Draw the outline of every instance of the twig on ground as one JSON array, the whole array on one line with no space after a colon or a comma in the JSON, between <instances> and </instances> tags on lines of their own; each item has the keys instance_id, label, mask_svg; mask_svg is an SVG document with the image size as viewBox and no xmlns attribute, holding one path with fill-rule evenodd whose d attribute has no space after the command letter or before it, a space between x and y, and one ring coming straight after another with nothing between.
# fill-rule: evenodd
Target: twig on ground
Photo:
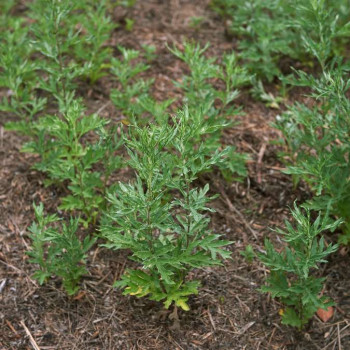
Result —
<instances>
[{"instance_id":1,"label":"twig on ground","mask_svg":"<svg viewBox=\"0 0 350 350\"><path fill-rule=\"evenodd\" d=\"M20 322L25 331L29 338L31 344L35 350L40 350L40 349L33 337L29 330L26 326L23 320L20 321Z\"/></svg>"},{"instance_id":2,"label":"twig on ground","mask_svg":"<svg viewBox=\"0 0 350 350\"><path fill-rule=\"evenodd\" d=\"M242 221L245 226L252 234L256 240L258 239L257 234L252 228L246 220L243 215L232 203L226 194L223 190L219 189L221 194L225 200L230 210L236 213Z\"/></svg>"},{"instance_id":3,"label":"twig on ground","mask_svg":"<svg viewBox=\"0 0 350 350\"><path fill-rule=\"evenodd\" d=\"M257 181L260 185L262 181L261 174L261 169L262 161L266 148L267 144L265 143L263 143L260 149L258 154L258 158L256 166L257 174Z\"/></svg>"}]
</instances>

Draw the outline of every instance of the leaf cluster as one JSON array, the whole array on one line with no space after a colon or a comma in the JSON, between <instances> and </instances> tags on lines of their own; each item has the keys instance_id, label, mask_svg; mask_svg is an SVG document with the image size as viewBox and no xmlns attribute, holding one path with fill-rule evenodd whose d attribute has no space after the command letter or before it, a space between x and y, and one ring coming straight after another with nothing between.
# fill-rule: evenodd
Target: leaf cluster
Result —
<instances>
[{"instance_id":1,"label":"leaf cluster","mask_svg":"<svg viewBox=\"0 0 350 350\"><path fill-rule=\"evenodd\" d=\"M37 153L41 156L41 161L36 164L35 168L46 173L50 179L47 184L68 182L68 188L72 194L62 198L61 209L83 212L84 216L79 219L86 225L90 222L95 223L100 211L105 205L105 200L104 196L107 190L109 176L122 165L121 158L115 155L122 142L117 137L116 128L107 126L107 120L95 114L85 116L83 105L75 99L63 115L50 115L41 117L35 125L39 137L37 142L33 141L26 144L23 149L28 152ZM98 164L99 170L95 169Z\"/></svg>"},{"instance_id":2,"label":"leaf cluster","mask_svg":"<svg viewBox=\"0 0 350 350\"><path fill-rule=\"evenodd\" d=\"M190 42L183 42L184 49L180 51L177 47L170 48L170 51L181 60L186 63L189 69L189 75L183 76L180 82L174 82L175 86L181 89L184 95L184 102L188 107L190 112L194 117L199 119L202 127L207 129L207 135L200 133L192 138L192 146L195 150L198 143L202 143L209 153L222 146L221 137L223 129L233 125L232 117L237 115L241 111L231 103L239 96L239 88L248 84L252 77L245 68L238 65L237 56L232 52L223 56L221 64L217 64L218 57L205 57L204 54L209 47L209 43L202 47L198 44ZM237 152L234 146L227 146L226 161L219 164L220 169L226 178L232 180L232 174L236 175L236 180L246 176L245 163L249 156ZM202 102L198 107L198 101Z\"/></svg>"},{"instance_id":3,"label":"leaf cluster","mask_svg":"<svg viewBox=\"0 0 350 350\"><path fill-rule=\"evenodd\" d=\"M238 47L240 51L240 56L244 61L250 72L255 73L259 79L270 81L282 74L280 62L283 58L288 57L306 64L310 63L310 57L316 56L322 68L334 54L343 51L346 45L349 27L350 13L346 0L329 1L325 0L292 1L280 0L269 0L265 1L255 0L212 0L212 8L226 19L228 34L239 37Z\"/></svg>"},{"instance_id":4,"label":"leaf cluster","mask_svg":"<svg viewBox=\"0 0 350 350\"><path fill-rule=\"evenodd\" d=\"M36 96L35 90L38 85L38 79L37 72L39 68L37 63L30 60L30 56L34 53L29 41L29 28L25 26L22 18L14 17L11 16L7 17L5 12L3 21L6 22L8 27L1 30L0 37L0 87L7 89L7 95L3 97L0 103L0 111L16 116L19 120L18 122L12 122L7 124L7 128L21 131L30 135L32 131L30 127L32 121L35 115L44 109L46 102L46 98Z\"/></svg>"},{"instance_id":5,"label":"leaf cluster","mask_svg":"<svg viewBox=\"0 0 350 350\"><path fill-rule=\"evenodd\" d=\"M60 219L54 214L45 216L42 202L39 206L34 205L36 220L29 229L32 242L32 249L26 253L31 257L30 262L39 265L40 269L36 271L33 277L38 280L41 285L49 278L54 275L62 279L63 285L68 295L73 295L77 292L79 288L78 284L82 276L87 273L85 265L86 254L97 239L86 236L82 243L76 234L78 228L79 220L71 218L68 224L63 223L59 225L58 223Z\"/></svg>"},{"instance_id":6,"label":"leaf cluster","mask_svg":"<svg viewBox=\"0 0 350 350\"><path fill-rule=\"evenodd\" d=\"M198 281L186 281L186 276L194 268L221 264L220 257L228 258L230 254L223 247L231 242L219 240L219 235L212 233L208 227L210 221L205 212L213 211L206 205L211 198L207 197L208 185L203 188L194 188L190 186L201 171L221 161L225 152L214 152L209 159L203 156L200 145L198 150L195 154L187 144L192 137L191 120L187 111L181 111L172 119L172 124L152 124L146 128L132 127L130 139L125 140L130 158L129 165L136 171L136 180L132 183L120 183L116 191L110 192L108 198L111 203L110 209L105 215L101 229L102 236L110 242L107 246L113 249L128 249L132 252L131 259L139 263L142 269L128 270L116 285L124 288L124 293L141 297L148 295L151 300L163 300L166 309L173 303L185 310L189 309L187 302L189 294L197 294Z\"/></svg>"},{"instance_id":7,"label":"leaf cluster","mask_svg":"<svg viewBox=\"0 0 350 350\"><path fill-rule=\"evenodd\" d=\"M306 209L304 215L303 211L294 204L294 208L291 213L296 225L294 226L288 221L285 222L286 230L275 230L281 236L286 244L282 251L276 249L268 239L265 240L265 253L257 254L262 263L270 269L270 275L266 281L266 285L261 288L262 292L271 293L272 298L279 298L286 307L283 311L282 320L283 324L294 326L300 329L304 326L319 308L325 309L332 304L327 297L321 294L325 278L318 278L313 275L313 270L318 268L319 264L326 262L325 258L330 254L337 250L337 245L330 244L326 244L323 236L319 237L322 232L328 230L332 231L342 222L339 220L335 221L330 221L326 216L322 219L320 214L312 223L310 210Z\"/></svg>"},{"instance_id":8,"label":"leaf cluster","mask_svg":"<svg viewBox=\"0 0 350 350\"><path fill-rule=\"evenodd\" d=\"M348 138L350 127L348 116L350 112L350 105L347 95L350 85L347 69L342 66L334 67L330 66L319 79L300 73L296 83L312 89L311 97L313 105L307 105L299 103L294 104L283 115L278 117L276 127L283 132L285 141L289 148L287 162L288 167L286 172L293 175L296 181L301 179L307 182L315 196L306 203L311 208L341 217L345 220L344 231L345 235L341 237L341 242L346 244L349 240L349 225L350 219L349 215L350 203L349 195L350 187L349 179L350 169L349 156L350 146Z\"/></svg>"},{"instance_id":9,"label":"leaf cluster","mask_svg":"<svg viewBox=\"0 0 350 350\"><path fill-rule=\"evenodd\" d=\"M139 75L149 69L149 65L139 61L140 51L132 49L128 49L118 45L118 48L121 53L121 58L113 57L111 61L111 72L116 78L120 86L116 89L111 89L110 99L121 113L123 118L129 123L142 115L146 111L142 102L145 99L152 101L149 96L149 88L153 83L154 79L143 80Z\"/></svg>"}]
</instances>

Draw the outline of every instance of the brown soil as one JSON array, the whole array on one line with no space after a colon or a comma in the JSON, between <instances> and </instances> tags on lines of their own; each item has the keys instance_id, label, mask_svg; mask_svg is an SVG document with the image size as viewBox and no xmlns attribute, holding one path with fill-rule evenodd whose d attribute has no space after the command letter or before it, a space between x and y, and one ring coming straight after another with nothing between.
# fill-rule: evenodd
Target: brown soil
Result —
<instances>
[{"instance_id":1,"label":"brown soil","mask_svg":"<svg viewBox=\"0 0 350 350\"><path fill-rule=\"evenodd\" d=\"M268 271L256 261L250 264L238 253L249 243L257 251L262 251L264 236L275 237L268 227L281 226L288 217L288 208L296 199L303 200L309 195L306 188L293 189L291 179L280 171L283 167L276 154L282 149L270 142L278 139L280 134L269 125L279 111L271 110L253 99L244 91L236 103L242 106L245 113L240 119L240 125L225 132L224 143L237 145L240 150L249 153L253 159L249 162L249 177L242 183L227 183L216 172L202 177L201 182L210 182L211 190L222 195L213 204L217 212L211 216L213 229L235 243L232 247L232 260L227 261L223 267L195 271L194 276L203 282L199 295L190 298L191 311L179 313L181 321L180 329L173 329L168 312L164 312L160 303L124 296L111 286L129 264L126 252L113 252L97 246L91 251L88 262L89 274L82 282L82 291L76 298L68 298L62 290L59 281L54 280L42 287L30 278L35 268L29 263L25 252L30 245L27 229L33 219L32 202L43 201L48 212L55 211L62 191L52 186L47 188L43 186L44 175L31 169L36 157L19 152L25 138L3 129L6 117L1 119L0 130L0 349L68 349L73 350L104 349L186 350L195 349L244 349L248 350L295 349L313 350L350 349L350 282L348 276L349 252L344 248L332 256L329 263L321 268L320 274L328 276L324 292L338 303L333 317L327 324L314 317L305 331L298 332L281 324L278 312L282 305L258 291ZM184 38L211 43L209 54L219 55L234 47L234 43L226 37L222 20L211 11L206 0L143 0L132 9L114 13L114 20L122 23L126 16L136 20L132 33L119 28L115 31L111 43L139 49L141 44L154 44L157 49L157 57L146 74L155 78L154 95L158 100L178 95L171 81L181 78L185 68L167 49L165 44L180 45ZM112 83L105 78L90 91L80 89L91 111L101 110L101 115L111 118L117 118L114 108L108 101L108 94ZM199 29L189 27L192 16L205 18Z\"/></svg>"}]
</instances>

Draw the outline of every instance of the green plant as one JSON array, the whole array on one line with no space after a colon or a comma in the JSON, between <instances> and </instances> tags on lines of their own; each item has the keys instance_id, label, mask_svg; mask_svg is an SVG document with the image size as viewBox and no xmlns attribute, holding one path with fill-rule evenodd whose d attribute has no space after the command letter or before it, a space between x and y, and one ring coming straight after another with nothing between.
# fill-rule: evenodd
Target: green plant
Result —
<instances>
[{"instance_id":1,"label":"green plant","mask_svg":"<svg viewBox=\"0 0 350 350\"><path fill-rule=\"evenodd\" d=\"M138 78L135 82L135 78L141 73L149 69L149 66L141 62L136 62L140 55L139 51L118 46L118 48L122 55L122 59L112 58L111 65L112 65L111 72L117 79L120 85L119 89L112 89L110 97L112 101L117 108L128 121L132 120L136 117L141 115L144 111L140 103L141 100L148 97L148 91L150 86L153 82L153 79L145 80Z\"/></svg>"},{"instance_id":2,"label":"green plant","mask_svg":"<svg viewBox=\"0 0 350 350\"><path fill-rule=\"evenodd\" d=\"M190 16L189 26L196 30L199 30L202 24L205 19L205 17L201 16L192 16L191 18Z\"/></svg>"},{"instance_id":3,"label":"green plant","mask_svg":"<svg viewBox=\"0 0 350 350\"><path fill-rule=\"evenodd\" d=\"M130 32L133 30L134 25L135 21L134 19L126 18L125 19L125 29Z\"/></svg>"},{"instance_id":4,"label":"green plant","mask_svg":"<svg viewBox=\"0 0 350 350\"><path fill-rule=\"evenodd\" d=\"M148 62L150 62L154 60L157 57L156 52L156 47L153 45L141 44L141 46L144 51L144 56Z\"/></svg>"},{"instance_id":5,"label":"green plant","mask_svg":"<svg viewBox=\"0 0 350 350\"><path fill-rule=\"evenodd\" d=\"M31 126L34 116L44 108L46 103L46 99L35 96L35 89L38 83L37 72L38 68L38 64L30 60L29 58L33 51L32 47L29 43L28 27L23 25L23 19L14 17L8 20L7 24L9 27L3 29L0 35L0 87L7 88L7 93L0 102L0 111L7 112L10 116L15 117L15 121L6 124L6 128L20 131L27 134L32 134Z\"/></svg>"},{"instance_id":6,"label":"green plant","mask_svg":"<svg viewBox=\"0 0 350 350\"><path fill-rule=\"evenodd\" d=\"M136 2L136 0L117 0L115 4L115 6L121 6L126 8L130 8L134 6L135 6Z\"/></svg>"},{"instance_id":7,"label":"green plant","mask_svg":"<svg viewBox=\"0 0 350 350\"><path fill-rule=\"evenodd\" d=\"M326 278L318 278L313 276L313 270L318 268L319 264L326 262L325 258L330 254L337 250L337 245L330 244L326 244L323 236L319 238L320 234L327 229L332 231L340 224L340 220L335 221L330 221L326 215L323 219L319 214L316 220L312 222L310 210L306 209L304 214L301 209L294 203L294 209L291 213L296 223L295 228L289 221L285 221L286 231L278 229L275 231L282 236L287 245L280 251L275 249L271 242L267 238L265 241L265 253L257 254L262 263L270 269L270 274L266 281L266 285L261 288L261 292L271 293L272 298L279 298L286 307L283 311L282 318L282 323L296 327L300 329L304 326L319 308L325 309L329 306L333 304L328 297L322 294L323 284Z\"/></svg>"},{"instance_id":8,"label":"green plant","mask_svg":"<svg viewBox=\"0 0 350 350\"><path fill-rule=\"evenodd\" d=\"M252 263L253 260L255 256L255 253L253 248L250 244L245 247L245 250L241 251L240 250L240 255L241 255L245 258L248 263Z\"/></svg>"},{"instance_id":9,"label":"green plant","mask_svg":"<svg viewBox=\"0 0 350 350\"><path fill-rule=\"evenodd\" d=\"M296 182L301 178L309 185L315 196L306 203L309 207L316 210L328 211L332 215L342 217L345 221L343 227L344 235L340 237L340 242L347 244L350 240L350 200L349 196L350 190L349 176L350 172L350 164L348 155L350 151L350 145L348 137L350 130L348 118L350 111L350 105L347 95L350 85L350 80L347 72L342 66L325 71L320 78L314 78L304 73L299 73L299 79L294 83L312 88L311 99L314 103L308 105L297 103L291 106L288 111L277 118L276 127L282 131L285 141L288 146L288 151L285 161L288 167L286 172L293 175Z\"/></svg>"},{"instance_id":10,"label":"green plant","mask_svg":"<svg viewBox=\"0 0 350 350\"><path fill-rule=\"evenodd\" d=\"M30 142L23 147L24 152L38 153L41 157L41 161L36 164L35 168L48 174L50 179L46 184L68 182L68 188L72 193L62 198L60 208L67 210L79 210L85 215L79 219L86 225L90 222L95 223L100 211L105 205L104 196L106 192L109 178L113 171L121 166L121 159L114 154L121 144L117 137L115 128L107 129L108 121L94 114L88 116L84 115L84 108L80 102L73 100L67 111L62 116L52 115L40 118L35 125L39 137L37 141ZM98 163L99 172L96 168ZM92 140L88 141L89 136Z\"/></svg>"},{"instance_id":11,"label":"green plant","mask_svg":"<svg viewBox=\"0 0 350 350\"><path fill-rule=\"evenodd\" d=\"M316 56L322 68L327 60L335 54L343 51L348 40L340 37L348 37L350 16L347 0L330 1L324 0L293 1L289 0L268 0L264 1L254 0L212 0L212 8L226 19L227 29L230 34L239 37L238 47L240 58L243 59L250 72L255 73L258 78L271 82L275 77L281 76L281 62L286 56L310 65L310 56Z\"/></svg>"},{"instance_id":12,"label":"green plant","mask_svg":"<svg viewBox=\"0 0 350 350\"><path fill-rule=\"evenodd\" d=\"M166 122L168 119L168 109L171 104L177 100L173 99L168 99L161 102L159 102L148 96L144 96L140 101L140 105L144 112L149 114L149 116L153 118L160 124Z\"/></svg>"},{"instance_id":13,"label":"green plant","mask_svg":"<svg viewBox=\"0 0 350 350\"><path fill-rule=\"evenodd\" d=\"M261 80L257 81L255 80L251 90L252 96L254 98L263 102L264 102L267 107L275 109L279 109L280 105L279 104L285 100L283 97L277 95L277 96L269 92L266 92ZM283 82L285 80L282 80L282 84Z\"/></svg>"},{"instance_id":14,"label":"green plant","mask_svg":"<svg viewBox=\"0 0 350 350\"><path fill-rule=\"evenodd\" d=\"M311 0L300 4L297 8L296 18L298 25L298 29L305 48L307 52L317 59L322 69L324 70L327 63L337 50L339 55L344 49L344 44L340 45L339 39L343 37L349 37L350 31L350 15L347 16L347 23L339 19L339 9L325 0Z\"/></svg>"},{"instance_id":15,"label":"green plant","mask_svg":"<svg viewBox=\"0 0 350 350\"><path fill-rule=\"evenodd\" d=\"M83 73L81 68L73 61L69 59L69 54L79 41L79 30L69 24L71 19L71 14L74 7L73 3L67 0L35 0L31 5L31 15L35 23L30 27L34 37L35 38L32 43L35 51L43 55L44 59L40 61L40 69L46 73L40 80L40 88L50 93L58 102L59 108L62 113L66 112L74 97L74 90L76 86L75 79Z\"/></svg>"},{"instance_id":16,"label":"green plant","mask_svg":"<svg viewBox=\"0 0 350 350\"><path fill-rule=\"evenodd\" d=\"M198 44L185 42L183 51L174 47L169 50L187 64L190 70L190 74L183 76L180 82L173 83L184 92L184 101L188 106L190 113L194 118L199 119L202 124L207 130L206 134L199 134L191 140L194 151L198 143L203 142L203 148L206 148L209 155L213 150L222 147L221 138L222 131L227 127L233 125L232 121L232 117L238 114L240 110L231 104L239 94L238 88L248 84L251 78L246 69L239 66L237 61L237 57L234 52L223 56L221 65L215 64L216 57L205 58L204 54L208 48L209 44L202 48ZM226 161L219 164L220 170L226 178L232 180L232 174L239 175L234 179L239 179L246 176L245 162L249 158L244 154L238 153L234 146L228 146L229 151L226 155ZM221 88L217 88L217 84L214 83L215 80L221 82ZM201 101L199 106L197 101Z\"/></svg>"},{"instance_id":17,"label":"green plant","mask_svg":"<svg viewBox=\"0 0 350 350\"><path fill-rule=\"evenodd\" d=\"M194 268L222 264L219 257L228 258L230 253L222 248L232 242L219 240L219 235L212 233L208 227L210 220L205 213L214 211L206 206L211 197L207 197L208 185L203 188L193 188L191 185L199 173L222 161L225 152L214 151L210 157L203 153L203 145L198 145L197 152L193 152L192 145L189 141L197 131L193 127L191 118L187 109L172 119L172 126L166 122L159 125L154 123L145 128L131 127L130 139L125 140L130 158L129 165L136 171L136 180L130 184L119 183L117 190L110 192L108 198L111 203L109 210L106 214L101 228L102 236L110 242L106 246L113 249L129 249L132 253L131 259L141 266L137 269L128 269L122 277L115 285L124 288L124 293L141 297L148 295L151 300L164 301L164 305L167 309L173 303L185 310L189 309L187 302L189 295L198 293L199 282L187 280L188 273Z\"/></svg>"},{"instance_id":18,"label":"green plant","mask_svg":"<svg viewBox=\"0 0 350 350\"><path fill-rule=\"evenodd\" d=\"M213 0L212 5L214 9L227 19L229 33L239 36L238 47L240 51L240 56L245 62L246 67L260 78L266 79L271 82L275 76L279 76L281 72L278 64L281 58L285 55L295 57L295 53L299 50L297 38L294 31L289 24L291 18L294 18L294 9L298 2L287 0L269 0L265 1L253 0Z\"/></svg>"},{"instance_id":19,"label":"green plant","mask_svg":"<svg viewBox=\"0 0 350 350\"><path fill-rule=\"evenodd\" d=\"M112 31L116 26L107 15L107 7L106 0L102 0L89 6L86 5L83 11L76 16L75 22L80 28L79 40L74 47L74 53L76 58L82 67L82 74L93 84L100 78L107 75L106 68L110 67L111 51L110 47L106 46L106 42L110 37Z\"/></svg>"},{"instance_id":20,"label":"green plant","mask_svg":"<svg viewBox=\"0 0 350 350\"><path fill-rule=\"evenodd\" d=\"M32 239L32 249L26 253L31 257L30 262L39 265L40 269L36 271L33 276L41 285L54 274L62 279L63 285L68 295L73 295L77 292L79 288L78 284L81 278L87 271L85 265L86 254L95 242L97 240L88 236L81 242L76 234L79 220L71 218L68 224L63 223L58 225L59 218L55 214L45 216L43 204L41 202L39 206L34 205L36 220L28 230L32 233L28 236Z\"/></svg>"}]
</instances>

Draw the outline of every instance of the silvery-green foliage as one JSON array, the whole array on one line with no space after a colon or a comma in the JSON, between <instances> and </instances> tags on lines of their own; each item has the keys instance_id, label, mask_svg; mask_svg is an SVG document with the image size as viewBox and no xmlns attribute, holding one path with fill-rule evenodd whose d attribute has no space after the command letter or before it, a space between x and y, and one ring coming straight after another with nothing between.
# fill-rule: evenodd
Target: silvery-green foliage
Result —
<instances>
[{"instance_id":1,"label":"silvery-green foliage","mask_svg":"<svg viewBox=\"0 0 350 350\"><path fill-rule=\"evenodd\" d=\"M109 176L122 165L122 161L115 153L122 143L117 137L116 128L108 126L107 120L98 116L97 114L85 115L83 105L78 100L74 100L63 115L49 115L41 117L35 124L35 128L39 136L37 141L29 142L23 147L23 151L40 154L41 160L33 167L48 174L47 184L68 182L68 188L72 194L62 198L61 209L73 211L77 210L85 214L79 219L86 224L90 222L95 223L101 208L105 206L104 196L107 189ZM88 137L92 137L94 141L88 141ZM95 169L98 165L99 170Z\"/></svg>"},{"instance_id":2,"label":"silvery-green foliage","mask_svg":"<svg viewBox=\"0 0 350 350\"><path fill-rule=\"evenodd\" d=\"M292 174L296 179L303 179L310 187L314 193L314 197L307 202L308 207L344 218L345 222L343 226L344 234L339 241L343 243L349 243L350 203L349 193L350 189L350 164L348 156L350 149L350 145L348 137L350 130L348 118L350 111L350 105L347 93L350 87L350 81L348 73L343 67L334 68L330 66L319 79L299 72L299 79L294 83L309 87L313 90L310 97L313 101L313 105L307 104L295 103L285 113L278 117L276 127L282 131L285 141L289 148L287 162L287 173Z\"/></svg>"},{"instance_id":3,"label":"silvery-green foliage","mask_svg":"<svg viewBox=\"0 0 350 350\"><path fill-rule=\"evenodd\" d=\"M192 138L192 147L196 150L196 144L202 142L204 148L211 152L222 147L221 137L224 129L234 125L233 117L237 115L241 110L232 104L239 94L238 88L248 84L253 76L248 74L246 69L238 65L237 58L234 52L223 56L221 64L215 63L218 61L217 57L211 57L207 58L204 54L209 47L209 43L203 47L198 44L189 42L185 42L183 51L175 47L169 49L172 53L187 64L189 69L189 75L183 76L180 82L174 82L176 86L182 90L184 94L184 102L186 103L195 123L199 122L206 130L206 134L200 133ZM233 173L236 180L246 177L246 172L245 163L248 158L246 154L237 152L235 146L231 145L227 147L231 150L226 155L226 161L219 164L220 170L226 178L232 180ZM219 80L223 88L217 87ZM217 84L214 84L214 78Z\"/></svg>"},{"instance_id":4,"label":"silvery-green foliage","mask_svg":"<svg viewBox=\"0 0 350 350\"><path fill-rule=\"evenodd\" d=\"M111 64L111 72L116 78L120 86L117 88L111 90L111 99L114 104L121 113L123 117L129 121L141 116L143 112L145 112L141 104L142 99L149 98L149 88L153 83L153 79L145 80L139 77L141 73L149 69L148 65L137 60L140 58L140 51L125 48L119 45L118 48L121 53L121 58L112 57Z\"/></svg>"},{"instance_id":5,"label":"silvery-green foliage","mask_svg":"<svg viewBox=\"0 0 350 350\"><path fill-rule=\"evenodd\" d=\"M63 286L68 295L74 295L79 289L78 283L83 275L87 273L85 265L86 255L96 240L88 236L81 242L76 232L77 232L79 220L71 218L68 224L62 223L56 215L44 215L44 208L42 203L38 206L34 205L36 220L32 224L29 229L32 242L31 250L26 253L30 256L30 262L39 265L39 270L37 270L33 276L41 285L54 275L62 279Z\"/></svg>"},{"instance_id":6,"label":"silvery-green foliage","mask_svg":"<svg viewBox=\"0 0 350 350\"><path fill-rule=\"evenodd\" d=\"M249 71L256 74L258 78L271 82L275 78L281 76L281 61L287 57L300 61L305 64L313 64L310 60L313 56L317 58L322 68L334 55L344 51L349 40L349 29L350 13L347 0L310 0L304 1L296 0L212 0L212 8L226 19L228 34L238 37L239 56L244 62Z\"/></svg>"},{"instance_id":7,"label":"silvery-green foliage","mask_svg":"<svg viewBox=\"0 0 350 350\"><path fill-rule=\"evenodd\" d=\"M5 112L10 116L14 117L15 121L7 123L6 127L15 130L20 131L27 134L31 134L31 123L35 115L45 107L46 99L42 98L36 96L35 92L38 82L38 64L30 60L33 49L29 41L28 27L24 26L24 22L22 18L7 16L5 11L4 18L8 26L0 31L0 87L7 89L7 93L0 102L0 111Z\"/></svg>"},{"instance_id":8,"label":"silvery-green foliage","mask_svg":"<svg viewBox=\"0 0 350 350\"><path fill-rule=\"evenodd\" d=\"M140 269L127 270L116 286L124 288L124 294L136 295L138 297L148 296L152 300L163 301L166 309L173 303L185 310L189 309L187 302L189 295L198 293L199 282L188 280L187 275L194 268L221 264L221 258L228 258L231 254L223 248L231 242L218 239L220 235L212 233L209 227L210 220L207 213L213 211L207 204L211 198L207 196L209 185L202 188L196 188L192 185L198 174L223 161L226 152L215 151L209 157L201 143L195 153L189 142L193 136L192 121L187 109L180 112L173 118L172 123L153 124L143 128L131 126L130 137L125 140L130 158L129 165L135 170L136 178L132 183L119 183L116 190L109 193L110 209L105 214L101 228L102 236L110 242L106 246L113 249L128 249L132 252L131 259L139 263Z\"/></svg>"},{"instance_id":9,"label":"silvery-green foliage","mask_svg":"<svg viewBox=\"0 0 350 350\"><path fill-rule=\"evenodd\" d=\"M327 216L322 217L319 215L313 222L310 211L306 208L305 213L294 203L294 210L290 210L295 223L294 227L289 221L285 222L286 230L277 229L276 231L283 239L286 245L282 251L276 250L272 243L267 238L265 241L265 253L258 254L259 260L270 270L270 274L266 280L266 284L261 289L262 292L271 293L272 298L278 298L285 306L282 315L282 323L296 327L300 329L305 325L319 308L326 309L333 304L326 295L321 294L325 278L319 278L314 276L314 270L318 268L320 264L326 262L326 257L337 250L337 245L330 244L326 244L325 240L321 233L327 230L333 231L340 223L340 220L335 221L330 221Z\"/></svg>"}]
</instances>

